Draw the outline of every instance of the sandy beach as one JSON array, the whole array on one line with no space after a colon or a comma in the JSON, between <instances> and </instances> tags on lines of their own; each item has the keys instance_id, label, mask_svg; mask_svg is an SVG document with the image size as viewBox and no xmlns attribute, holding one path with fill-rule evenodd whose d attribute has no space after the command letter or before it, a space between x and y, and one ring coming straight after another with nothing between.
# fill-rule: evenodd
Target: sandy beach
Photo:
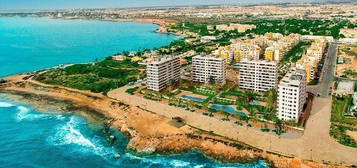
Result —
<instances>
[{"instance_id":1,"label":"sandy beach","mask_svg":"<svg viewBox=\"0 0 357 168\"><path fill-rule=\"evenodd\" d=\"M14 95L18 95L17 99L31 104L36 108L48 108L48 106L58 106L59 112L72 111L84 111L88 113L82 115L97 116L106 119L107 124L115 128L131 137L127 149L135 151L137 155L168 154L179 153L191 151L199 151L210 157L223 161L230 162L254 162L260 159L265 159L269 163L271 167L332 167L343 167L345 166L326 165L296 158L292 158L269 153L263 151L240 142L227 139L187 125L180 127L175 127L170 124L171 119L154 113L135 106L129 105L115 100L103 95L90 92L57 86L44 84L30 79L24 80L27 75L17 75L6 78L8 82L0 85L0 92Z\"/></svg>"}]
</instances>

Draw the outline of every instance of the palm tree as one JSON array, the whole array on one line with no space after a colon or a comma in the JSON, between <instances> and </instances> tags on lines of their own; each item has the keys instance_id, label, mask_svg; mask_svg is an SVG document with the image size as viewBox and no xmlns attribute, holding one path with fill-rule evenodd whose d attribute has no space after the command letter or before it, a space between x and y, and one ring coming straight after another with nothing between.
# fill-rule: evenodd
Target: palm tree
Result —
<instances>
[{"instance_id":1,"label":"palm tree","mask_svg":"<svg viewBox=\"0 0 357 168\"><path fill-rule=\"evenodd\" d=\"M229 122L229 119L230 113L226 112L225 113L227 122L228 120Z\"/></svg>"},{"instance_id":2,"label":"palm tree","mask_svg":"<svg viewBox=\"0 0 357 168\"><path fill-rule=\"evenodd\" d=\"M208 80L209 84L213 85L215 82L216 82L214 77L213 76L209 76Z\"/></svg>"},{"instance_id":3,"label":"palm tree","mask_svg":"<svg viewBox=\"0 0 357 168\"><path fill-rule=\"evenodd\" d=\"M274 107L275 105L275 103L277 99L277 93L276 89L272 88L274 89L270 89L267 93L266 91L265 97L266 95L266 100L268 104L269 107Z\"/></svg>"},{"instance_id":4,"label":"palm tree","mask_svg":"<svg viewBox=\"0 0 357 168\"><path fill-rule=\"evenodd\" d=\"M187 106L188 108L192 108L192 110L194 106L194 102L192 101L187 101Z\"/></svg>"},{"instance_id":5,"label":"palm tree","mask_svg":"<svg viewBox=\"0 0 357 168\"><path fill-rule=\"evenodd\" d=\"M284 128L285 123L283 123L285 122L279 119L277 119L275 123L276 133L279 135L281 135Z\"/></svg>"},{"instance_id":6,"label":"palm tree","mask_svg":"<svg viewBox=\"0 0 357 168\"><path fill-rule=\"evenodd\" d=\"M174 84L175 84L175 81L172 79L170 79L168 83L169 88L168 86L168 88L170 93L172 92Z\"/></svg>"}]
</instances>

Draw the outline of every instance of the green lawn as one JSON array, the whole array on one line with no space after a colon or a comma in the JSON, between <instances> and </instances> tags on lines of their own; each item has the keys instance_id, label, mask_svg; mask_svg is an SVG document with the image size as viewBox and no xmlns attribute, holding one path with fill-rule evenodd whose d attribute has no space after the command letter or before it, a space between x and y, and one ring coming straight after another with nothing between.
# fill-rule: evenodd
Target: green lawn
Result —
<instances>
[{"instance_id":1,"label":"green lawn","mask_svg":"<svg viewBox=\"0 0 357 168\"><path fill-rule=\"evenodd\" d=\"M136 63L128 61L115 61L109 58L99 62L86 64L77 64L69 66L65 68L56 69L50 70L44 73L35 76L35 79L44 83L60 85L72 88L83 90L89 90L93 92L105 94L112 89L117 88L123 86L132 81L136 81L140 74L139 68L143 68Z\"/></svg>"},{"instance_id":2,"label":"green lawn","mask_svg":"<svg viewBox=\"0 0 357 168\"><path fill-rule=\"evenodd\" d=\"M340 98L333 96L333 101L331 113L331 121L333 122L346 124L355 125L357 124L357 119L353 118L347 118L345 115L345 114L349 108L352 102L352 96L344 96Z\"/></svg>"},{"instance_id":3,"label":"green lawn","mask_svg":"<svg viewBox=\"0 0 357 168\"><path fill-rule=\"evenodd\" d=\"M338 142L344 145L357 148L357 142L348 135L346 133L347 129L348 130L354 131L351 128L334 124L332 124L331 127L330 131L330 135L335 138Z\"/></svg>"}]
</instances>

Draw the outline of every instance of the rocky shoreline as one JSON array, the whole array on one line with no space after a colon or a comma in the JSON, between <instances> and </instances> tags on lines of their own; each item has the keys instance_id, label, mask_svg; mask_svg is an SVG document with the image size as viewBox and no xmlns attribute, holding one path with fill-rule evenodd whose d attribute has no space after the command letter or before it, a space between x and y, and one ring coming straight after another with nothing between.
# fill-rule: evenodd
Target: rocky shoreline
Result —
<instances>
[{"instance_id":1,"label":"rocky shoreline","mask_svg":"<svg viewBox=\"0 0 357 168\"><path fill-rule=\"evenodd\" d=\"M54 106L58 107L58 112L80 112L81 115L90 120L97 120L100 118L104 120L104 128L114 128L129 136L130 140L127 146L128 151L132 151L134 154L144 156L162 154L175 154L195 151L199 151L211 158L225 162L255 163L263 158L270 167L287 167L285 168L306 166L313 167L337 167L333 165L326 165L305 160L272 154L236 141L229 140L225 138L186 125L182 127L178 128L168 124L172 119L157 115L134 106L128 105L99 94L62 87L44 84L25 78L27 75L20 75L7 78L7 82L0 85L0 92L13 95L18 95L17 100L33 105L37 109L44 110ZM109 140L112 136L108 134Z\"/></svg>"}]
</instances>

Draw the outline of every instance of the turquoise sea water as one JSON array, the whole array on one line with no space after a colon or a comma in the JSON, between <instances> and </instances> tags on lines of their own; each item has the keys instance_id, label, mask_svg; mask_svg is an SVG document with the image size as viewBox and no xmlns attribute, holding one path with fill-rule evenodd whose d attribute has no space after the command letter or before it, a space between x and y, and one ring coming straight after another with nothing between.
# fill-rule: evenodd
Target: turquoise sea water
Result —
<instances>
[{"instance_id":1,"label":"turquoise sea water","mask_svg":"<svg viewBox=\"0 0 357 168\"><path fill-rule=\"evenodd\" d=\"M139 157L129 153L125 149L129 139L119 132L115 132L117 139L114 145L109 145L99 125L89 122L75 114L59 114L44 112L39 112L24 104L7 100L0 93L0 168L110 168L114 167L123 168L133 168L138 167L147 168L169 168L173 167L186 168L245 167L254 168L266 167L264 161L254 164L226 164L220 163L206 157L200 153L191 153L167 156ZM69 20L54 20L43 18L0 18L0 76L35 70L59 64L90 61L96 58L102 58L122 50L130 50L142 48L157 47L167 44L177 37L167 35L152 33L156 26L148 24L132 23L116 23L108 22ZM122 157L114 158L119 153Z\"/></svg>"},{"instance_id":2,"label":"turquoise sea water","mask_svg":"<svg viewBox=\"0 0 357 168\"><path fill-rule=\"evenodd\" d=\"M103 58L125 50L133 51L148 48L154 48L169 44L173 40L178 38L177 36L155 33L154 30L159 26L151 24L126 22L122 23L95 21L73 20L64 20L44 18L13 18L0 18L0 77L21 72L27 72L63 64L93 61L97 59Z\"/></svg>"}]
</instances>

